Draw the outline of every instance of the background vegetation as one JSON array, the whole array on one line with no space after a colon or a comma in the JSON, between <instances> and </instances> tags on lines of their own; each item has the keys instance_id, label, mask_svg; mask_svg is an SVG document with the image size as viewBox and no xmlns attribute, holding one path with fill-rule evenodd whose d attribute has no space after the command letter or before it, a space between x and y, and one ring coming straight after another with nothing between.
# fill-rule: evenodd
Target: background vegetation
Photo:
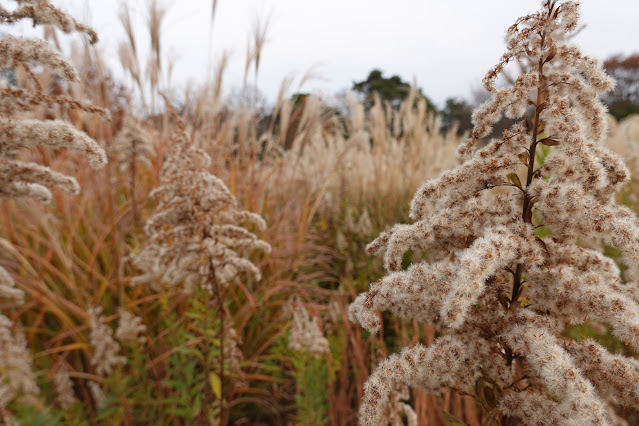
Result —
<instances>
[{"instance_id":1,"label":"background vegetation","mask_svg":"<svg viewBox=\"0 0 639 426\"><path fill-rule=\"evenodd\" d=\"M27 295L25 306L11 312L11 318L25 331L41 391L38 409L15 402L8 409L20 424L189 424L219 415L202 398L211 391L229 407L229 424L355 424L363 384L377 363L400 348L419 342L430 345L435 337L434 327L414 321L404 322L388 316L379 335L372 336L347 320L347 305L372 282L384 276L380 260L367 256L363 247L390 224L407 221L408 201L421 182L456 164L455 149L469 127L473 101L450 98L439 112L420 89L396 76L385 78L381 70L373 70L364 81L355 82L346 109L330 106L317 96L291 92L292 80L285 80L274 104L265 111L251 94L250 75L258 73L264 37L258 30L247 55L246 82L238 101L230 102L223 95L226 58L221 58L212 81L195 91L173 95L172 102L186 124L192 141L213 158L209 171L224 180L243 208L261 215L269 225L259 237L271 244L272 254L251 257L263 272L261 281L243 280L228 288L227 304L243 357L237 374L227 361L225 375L216 370L220 348L216 313L208 309L205 292L186 293L179 287L170 290L130 284L139 273L129 261L146 239L143 227L155 206L148 194L157 186L173 124L156 89L169 71L157 45L150 71L143 74L131 29L120 50L122 63L136 85L128 88L116 79L95 50L80 47L74 55L82 84L60 87L45 70L35 76L46 91L72 94L111 111L110 123L73 110L41 108L34 114L41 119L66 118L101 143L110 158L109 166L97 173L82 166L82 160L69 152L40 149L25 153L23 158L75 174L83 191L78 196L56 191L51 206L27 200L3 201L0 211L0 261ZM613 116L609 143L637 169L635 148L639 140L639 122L629 114L639 112L637 56L611 58L605 66L621 83L607 101ZM100 305L110 328L117 329L120 306L140 317L146 328L142 338L120 348L127 361L105 379L95 374L90 363L94 350L89 343L89 308ZM480 425L481 413L472 397L451 392L438 396L411 390L410 401L421 424ZM289 330L293 316L289 305L293 295L317 322L330 348L319 356L289 347ZM126 158L135 167L123 167L117 156L117 139L127 118L133 119L152 144L145 160ZM628 351L605 330L585 324L566 332L575 338L593 336L613 351ZM57 369L68 369L77 401L69 406L61 405L53 382ZM149 24L151 40L160 40L159 25L164 12L152 1ZM624 203L637 207L637 185L634 180L621 197ZM99 402L91 392L89 382L100 383L106 397ZM631 424L638 424L637 413L623 413ZM233 381L233 386L220 387L220 380Z\"/></svg>"}]
</instances>

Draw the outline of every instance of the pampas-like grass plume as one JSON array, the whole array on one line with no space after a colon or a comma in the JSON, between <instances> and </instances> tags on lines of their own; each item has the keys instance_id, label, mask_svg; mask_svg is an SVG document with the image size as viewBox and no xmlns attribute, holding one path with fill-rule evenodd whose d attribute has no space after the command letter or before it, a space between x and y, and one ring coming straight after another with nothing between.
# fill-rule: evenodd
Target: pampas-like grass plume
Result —
<instances>
[{"instance_id":1,"label":"pampas-like grass plume","mask_svg":"<svg viewBox=\"0 0 639 426\"><path fill-rule=\"evenodd\" d=\"M569 41L578 24L578 4L570 1L545 0L540 12L519 18L507 31L507 51L484 79L484 86L493 96L474 112L472 136L458 148L466 163L423 184L412 200L410 214L414 224L396 226L369 245L371 253L385 252L384 264L389 273L356 299L350 308L350 318L374 333L383 325L378 310L388 310L400 317L433 323L441 332L431 347L414 346L381 362L368 381L360 411L361 424L388 424L386 412L394 390L403 384L435 392L452 388L470 395L481 395L486 382L500 391L495 403L482 408L508 425L518 418L530 425L610 425L607 402L638 409L639 364L634 359L610 353L592 341L576 342L560 336L566 326L590 320L609 323L618 339L639 351L639 293L636 289L639 276L639 222L633 212L616 204L614 196L630 175L620 158L602 146L608 120L598 95L611 89L613 84L596 61L584 55ZM625 284L616 263L594 250L576 245L578 241L602 240L622 250L621 260L627 267ZM495 81L508 63L531 64L509 88L496 88ZM440 255L434 262L423 261L401 270L406 251L426 251ZM479 148L478 141L489 136L493 125L504 116L521 120Z\"/></svg>"},{"instance_id":2,"label":"pampas-like grass plume","mask_svg":"<svg viewBox=\"0 0 639 426\"><path fill-rule=\"evenodd\" d=\"M137 163L141 163L150 168L152 167L151 158L154 154L153 143L147 131L142 128L133 118L127 116L124 121L122 128L115 139L114 150L114 155L117 159L119 168L122 173L128 172L134 174Z\"/></svg>"}]
</instances>

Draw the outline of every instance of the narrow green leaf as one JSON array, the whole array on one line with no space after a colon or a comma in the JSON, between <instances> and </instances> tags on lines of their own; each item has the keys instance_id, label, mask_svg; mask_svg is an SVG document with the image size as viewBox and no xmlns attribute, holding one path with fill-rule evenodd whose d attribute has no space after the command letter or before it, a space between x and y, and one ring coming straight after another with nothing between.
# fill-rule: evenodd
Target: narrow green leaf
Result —
<instances>
[{"instance_id":1,"label":"narrow green leaf","mask_svg":"<svg viewBox=\"0 0 639 426\"><path fill-rule=\"evenodd\" d=\"M522 163L523 164L528 167L529 155L525 153L520 153L518 156L518 157Z\"/></svg>"},{"instance_id":2,"label":"narrow green leaf","mask_svg":"<svg viewBox=\"0 0 639 426\"><path fill-rule=\"evenodd\" d=\"M447 426L466 426L466 424L451 414L447 412L442 410L442 414L446 423Z\"/></svg>"},{"instance_id":3,"label":"narrow green leaf","mask_svg":"<svg viewBox=\"0 0 639 426\"><path fill-rule=\"evenodd\" d=\"M212 372L209 375L209 380L211 388L214 393L217 397L219 399L221 399L221 386L222 384L220 378L216 373Z\"/></svg>"},{"instance_id":4,"label":"narrow green leaf","mask_svg":"<svg viewBox=\"0 0 639 426\"><path fill-rule=\"evenodd\" d=\"M521 189L522 187L521 182L518 175L515 173L510 173L508 176L508 180L516 186Z\"/></svg>"}]
</instances>

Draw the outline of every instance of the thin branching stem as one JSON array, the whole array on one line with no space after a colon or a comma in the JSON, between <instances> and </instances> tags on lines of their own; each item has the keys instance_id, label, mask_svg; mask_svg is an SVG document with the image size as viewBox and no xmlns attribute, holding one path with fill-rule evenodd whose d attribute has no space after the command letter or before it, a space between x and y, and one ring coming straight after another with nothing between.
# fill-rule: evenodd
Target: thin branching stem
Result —
<instances>
[{"instance_id":1,"label":"thin branching stem","mask_svg":"<svg viewBox=\"0 0 639 426\"><path fill-rule=\"evenodd\" d=\"M538 61L538 69L539 81L537 89L537 97L535 105L535 115L534 115L532 136L530 146L528 150L529 158L527 164L527 176L522 209L522 220L527 223L532 223L532 211L531 196L527 190L532 182L534 174L534 166L536 155L536 151L539 128L539 118L544 106L542 101L544 80L543 72L544 58L540 57ZM517 266L513 279L513 287L511 296L509 309L515 306L520 294L522 283L523 266L520 262ZM545 35L541 34L541 47L543 53Z\"/></svg>"}]
</instances>

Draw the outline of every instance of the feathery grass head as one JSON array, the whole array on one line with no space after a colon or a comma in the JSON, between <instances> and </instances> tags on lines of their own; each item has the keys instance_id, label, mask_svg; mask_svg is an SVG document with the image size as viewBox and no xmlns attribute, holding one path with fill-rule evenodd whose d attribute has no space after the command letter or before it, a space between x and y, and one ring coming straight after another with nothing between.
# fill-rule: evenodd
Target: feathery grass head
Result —
<instances>
[{"instance_id":1,"label":"feathery grass head","mask_svg":"<svg viewBox=\"0 0 639 426\"><path fill-rule=\"evenodd\" d=\"M148 168L152 168L151 159L154 154L153 142L147 131L138 123L132 118L127 116L124 120L122 128L116 137L114 143L113 155L117 159L119 166L121 172L132 172L134 162L143 164Z\"/></svg>"},{"instance_id":2,"label":"feathery grass head","mask_svg":"<svg viewBox=\"0 0 639 426\"><path fill-rule=\"evenodd\" d=\"M97 33L89 27L77 21L71 16L63 12L52 5L49 0L16 0L18 4L18 8L10 12L0 6L0 20L4 23L13 23L23 19L31 19L33 26L40 25L51 25L59 29L65 33L79 32L84 33L89 37L89 41L92 45L98 41Z\"/></svg>"}]
</instances>

